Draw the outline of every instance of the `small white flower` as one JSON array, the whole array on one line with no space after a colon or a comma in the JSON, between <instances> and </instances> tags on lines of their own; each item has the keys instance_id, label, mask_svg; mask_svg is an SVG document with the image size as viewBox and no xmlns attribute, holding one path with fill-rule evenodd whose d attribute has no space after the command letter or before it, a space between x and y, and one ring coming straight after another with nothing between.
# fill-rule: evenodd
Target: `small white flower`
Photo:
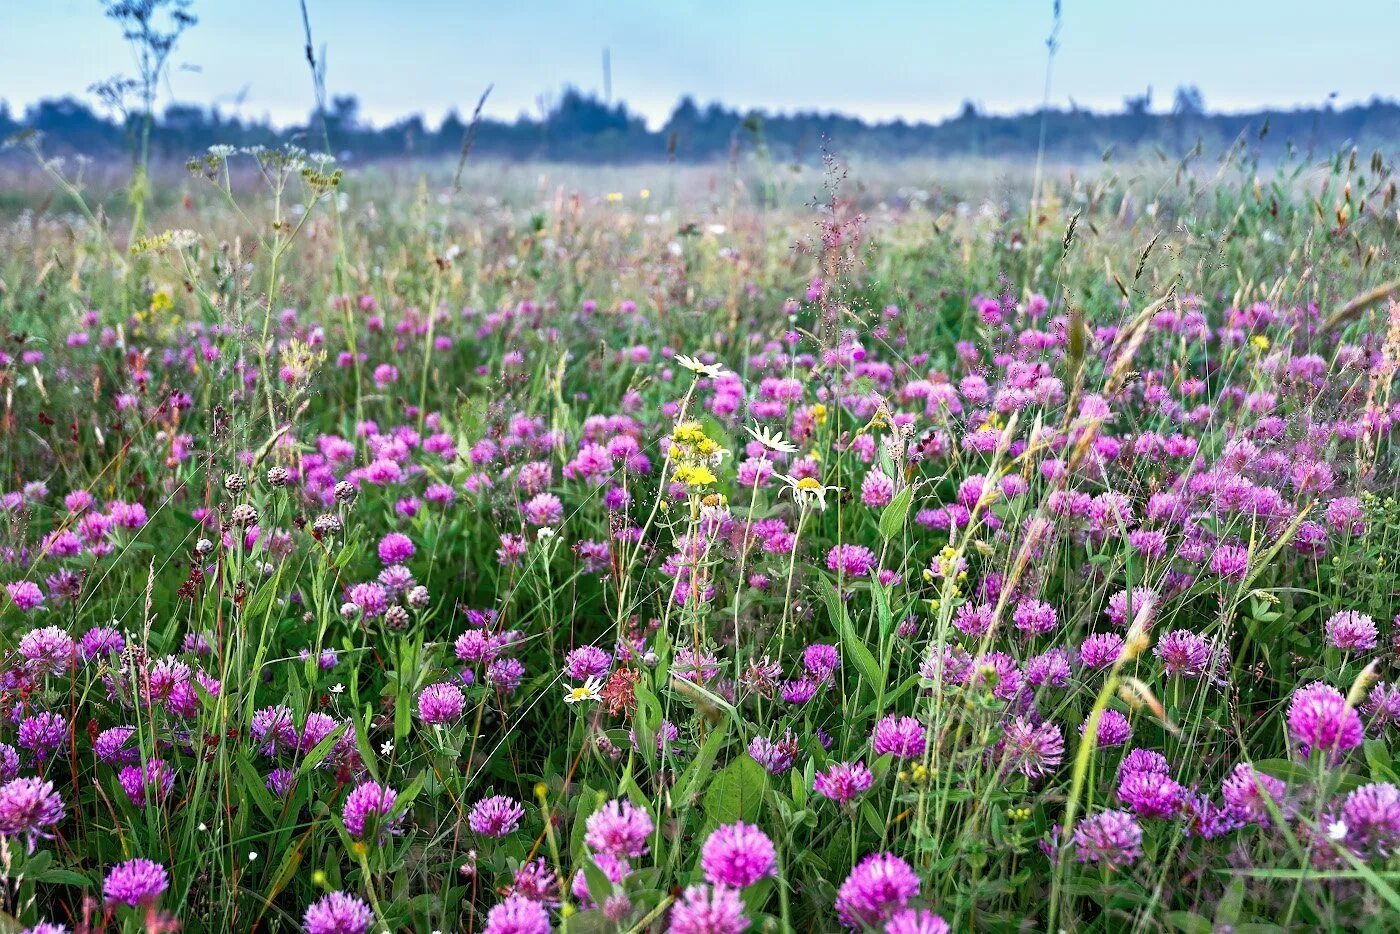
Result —
<instances>
[{"instance_id":1,"label":"small white flower","mask_svg":"<svg viewBox=\"0 0 1400 934\"><path fill-rule=\"evenodd\" d=\"M344 692L345 686L341 683L336 683L329 689L332 694L338 695Z\"/></svg>"},{"instance_id":2,"label":"small white flower","mask_svg":"<svg viewBox=\"0 0 1400 934\"><path fill-rule=\"evenodd\" d=\"M250 862L257 860L259 854L255 851L249 851L247 858Z\"/></svg>"},{"instance_id":3,"label":"small white flower","mask_svg":"<svg viewBox=\"0 0 1400 934\"><path fill-rule=\"evenodd\" d=\"M1345 840L1348 830L1346 823L1341 820L1336 820L1328 825L1326 829L1327 835L1330 841L1339 842Z\"/></svg>"},{"instance_id":4,"label":"small white flower","mask_svg":"<svg viewBox=\"0 0 1400 934\"><path fill-rule=\"evenodd\" d=\"M705 364L698 359L685 354L678 354L674 358L676 363L696 374L709 377L718 377L724 372L723 367L718 364Z\"/></svg>"},{"instance_id":5,"label":"small white flower","mask_svg":"<svg viewBox=\"0 0 1400 934\"><path fill-rule=\"evenodd\" d=\"M390 741L386 741L381 745L380 750L381 755L388 756L394 751L394 744Z\"/></svg>"},{"instance_id":6,"label":"small white flower","mask_svg":"<svg viewBox=\"0 0 1400 934\"><path fill-rule=\"evenodd\" d=\"M746 428L747 433L765 447L778 453L792 454L798 452L798 447L790 442L784 439L782 432L773 431L765 426L751 426Z\"/></svg>"},{"instance_id":7,"label":"small white flower","mask_svg":"<svg viewBox=\"0 0 1400 934\"><path fill-rule=\"evenodd\" d=\"M601 700L600 690L603 683L603 678L595 676L587 679L583 685L574 687L566 690L565 703L571 705L584 702Z\"/></svg>"}]
</instances>

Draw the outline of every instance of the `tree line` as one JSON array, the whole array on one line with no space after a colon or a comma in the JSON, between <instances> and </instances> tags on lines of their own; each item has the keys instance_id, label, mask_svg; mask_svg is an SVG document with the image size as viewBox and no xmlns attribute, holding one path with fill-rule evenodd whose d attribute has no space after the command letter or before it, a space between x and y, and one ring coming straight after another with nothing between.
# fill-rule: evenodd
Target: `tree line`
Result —
<instances>
[{"instance_id":1,"label":"tree line","mask_svg":"<svg viewBox=\"0 0 1400 934\"><path fill-rule=\"evenodd\" d=\"M817 112L767 113L682 98L662 126L653 129L624 103L612 103L577 88L567 88L539 116L523 115L513 121L484 117L473 126L454 110L434 127L417 114L377 127L362 118L355 96L335 96L324 113L312 113L303 125L288 127L226 115L217 108L173 103L152 123L149 144L152 160L184 160L214 145L251 146L294 142L308 149L325 149L326 139L337 156L350 161L456 156L469 139L473 158L609 163L669 160L696 162L722 160L742 152L758 152L780 161L813 161L827 151L872 157L1034 156L1042 146L1051 159L1093 159L1111 151L1134 152L1157 149L1175 156L1200 145L1213 152L1246 138L1257 151L1269 153L1322 151L1346 144L1385 151L1400 145L1400 103L1380 99L1345 107L1323 106L1227 114L1209 112L1195 88L1179 88L1169 110L1152 110L1150 94L1128 98L1121 112L1099 112L1072 106L1007 115L987 114L969 102L956 115L939 122L868 122L852 116ZM16 115L0 101L0 140L31 130L42 134L46 153L103 156L129 151L138 118L108 117L74 97L42 100Z\"/></svg>"}]
</instances>

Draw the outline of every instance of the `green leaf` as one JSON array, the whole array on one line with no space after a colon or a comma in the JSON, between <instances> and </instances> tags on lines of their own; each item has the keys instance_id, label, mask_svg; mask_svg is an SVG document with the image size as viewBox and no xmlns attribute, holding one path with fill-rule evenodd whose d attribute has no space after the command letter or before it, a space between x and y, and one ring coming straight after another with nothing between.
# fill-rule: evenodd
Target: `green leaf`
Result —
<instances>
[{"instance_id":1,"label":"green leaf","mask_svg":"<svg viewBox=\"0 0 1400 934\"><path fill-rule=\"evenodd\" d=\"M861 674L879 698L883 696L884 680L881 670L874 656L856 633L843 604L833 585L823 576L819 581L819 587L830 616L840 635L843 648Z\"/></svg>"},{"instance_id":2,"label":"green leaf","mask_svg":"<svg viewBox=\"0 0 1400 934\"><path fill-rule=\"evenodd\" d=\"M305 756L298 770L298 778L304 777L323 762L328 757L347 728L349 724L342 723L325 737Z\"/></svg>"},{"instance_id":3,"label":"green leaf","mask_svg":"<svg viewBox=\"0 0 1400 934\"><path fill-rule=\"evenodd\" d=\"M244 754L235 757L234 759L242 780L245 794L250 797L264 816L274 821L278 815L278 805L266 787L264 781L248 759L248 755Z\"/></svg>"},{"instance_id":4,"label":"green leaf","mask_svg":"<svg viewBox=\"0 0 1400 934\"><path fill-rule=\"evenodd\" d=\"M748 756L742 756L729 764L714 777L704 797L704 811L711 822L718 824L726 824L741 820L753 822L758 815L764 793L768 786L769 776L762 766Z\"/></svg>"},{"instance_id":5,"label":"green leaf","mask_svg":"<svg viewBox=\"0 0 1400 934\"><path fill-rule=\"evenodd\" d=\"M48 884L68 885L83 888L91 887L91 880L79 873L69 870L54 868L47 870L36 877L36 881Z\"/></svg>"},{"instance_id":6,"label":"green leaf","mask_svg":"<svg viewBox=\"0 0 1400 934\"><path fill-rule=\"evenodd\" d=\"M731 721L725 718L715 729L711 731L702 744L694 760L686 769L677 783L674 799L680 806L687 806L690 801L703 790L713 774L713 766L718 753L727 740Z\"/></svg>"},{"instance_id":7,"label":"green leaf","mask_svg":"<svg viewBox=\"0 0 1400 934\"><path fill-rule=\"evenodd\" d=\"M899 535L903 530L912 499L912 487L906 486L896 494L892 500L883 508L879 521L879 531L883 539L888 541Z\"/></svg>"}]
</instances>

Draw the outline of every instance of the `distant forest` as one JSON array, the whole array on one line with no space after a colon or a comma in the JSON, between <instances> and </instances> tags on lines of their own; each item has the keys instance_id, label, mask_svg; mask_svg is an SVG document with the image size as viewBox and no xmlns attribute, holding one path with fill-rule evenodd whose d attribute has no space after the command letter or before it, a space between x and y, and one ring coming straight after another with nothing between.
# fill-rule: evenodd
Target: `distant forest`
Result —
<instances>
[{"instance_id":1,"label":"distant forest","mask_svg":"<svg viewBox=\"0 0 1400 934\"><path fill-rule=\"evenodd\" d=\"M826 151L871 157L1034 156L1042 142L1051 159L1082 160L1114 151L1121 154L1158 150L1177 156L1201 144L1206 152L1218 152L1243 139L1265 155L1320 152L1344 145L1388 151L1400 147L1400 103L1377 98L1363 105L1224 114L1210 112L1195 88L1178 88L1169 110L1153 109L1150 93L1129 98L1119 113L1072 108L1007 115L986 114L968 102L957 115L936 123L870 122L839 114L744 111L683 97L663 126L653 130L623 103L612 103L569 87L539 116L523 115L511 122L485 117L475 127L455 110L434 127L415 115L375 128L361 117L356 97L335 97L324 115L313 113L304 126L284 127L227 116L217 109L181 104L166 107L151 134L151 155L154 160L183 161L213 145L254 146L292 142L312 150L324 150L326 138L337 156L352 163L386 159L455 157L470 138L473 158L599 163L675 160L692 163L723 160L737 153L760 151L780 161L815 161ZM17 116L0 101L0 141L28 130L41 132L45 153L108 156L126 151L137 122L107 117L72 97L40 101Z\"/></svg>"}]
</instances>

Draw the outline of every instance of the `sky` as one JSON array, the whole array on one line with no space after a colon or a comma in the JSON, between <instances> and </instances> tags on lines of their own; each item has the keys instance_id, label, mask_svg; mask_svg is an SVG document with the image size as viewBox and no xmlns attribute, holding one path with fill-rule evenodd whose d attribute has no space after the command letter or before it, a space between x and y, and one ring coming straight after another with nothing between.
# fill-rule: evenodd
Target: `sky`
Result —
<instances>
[{"instance_id":1,"label":"sky","mask_svg":"<svg viewBox=\"0 0 1400 934\"><path fill-rule=\"evenodd\" d=\"M535 112L566 84L602 93L604 49L611 55L613 94L657 126L683 94L740 108L837 111L873 119L937 120L957 111L966 99L991 112L1023 111L1040 106L1044 92L1052 0L505 0L307 0L316 47L325 49L328 93L357 95L364 115L377 124L417 112L433 123L452 107L467 115L488 83L494 86L485 112L504 118ZM1064 0L1050 92L1051 104L1120 110L1124 97L1152 88L1155 109L1168 108L1177 85L1198 85L1210 110L1234 110L1400 96L1399 0ZM181 39L162 98L286 124L305 119L313 104L299 0L195 0L192 10L200 21ZM92 102L88 86L134 68L118 26L102 15L100 0L0 0L0 95L16 113L39 98L74 95Z\"/></svg>"}]
</instances>

